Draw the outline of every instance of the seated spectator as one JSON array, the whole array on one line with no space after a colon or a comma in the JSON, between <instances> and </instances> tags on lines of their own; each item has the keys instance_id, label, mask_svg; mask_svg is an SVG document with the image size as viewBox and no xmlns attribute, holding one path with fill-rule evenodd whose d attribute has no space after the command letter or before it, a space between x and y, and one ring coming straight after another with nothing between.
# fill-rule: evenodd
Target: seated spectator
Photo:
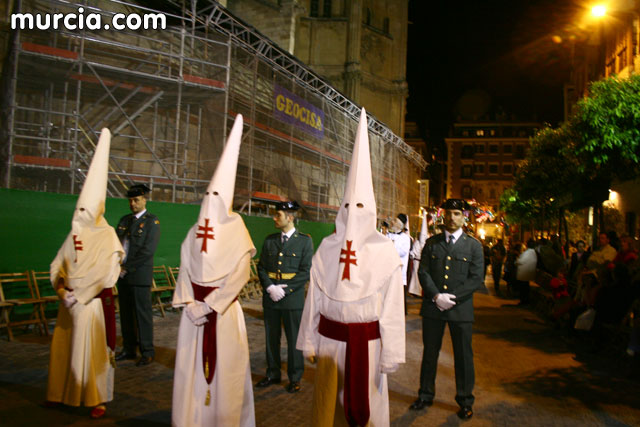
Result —
<instances>
[{"instance_id":1,"label":"seated spectator","mask_svg":"<svg viewBox=\"0 0 640 427\"><path fill-rule=\"evenodd\" d=\"M610 245L609 238L608 234L602 230L599 235L599 242L598 249L593 252L589 258L587 262L587 267L592 270L600 271L611 261L616 257L617 251Z\"/></svg>"}]
</instances>

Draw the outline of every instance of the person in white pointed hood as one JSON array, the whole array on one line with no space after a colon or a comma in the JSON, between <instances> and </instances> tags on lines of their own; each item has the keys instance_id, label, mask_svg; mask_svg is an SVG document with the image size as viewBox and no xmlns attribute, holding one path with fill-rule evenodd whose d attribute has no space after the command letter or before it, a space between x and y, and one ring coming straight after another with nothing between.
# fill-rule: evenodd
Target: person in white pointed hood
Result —
<instances>
[{"instance_id":1,"label":"person in white pointed hood","mask_svg":"<svg viewBox=\"0 0 640 427\"><path fill-rule=\"evenodd\" d=\"M428 219L429 217L426 210L423 210L423 213L421 229L418 239L414 240L411 250L410 256L411 268L411 272L409 277L408 292L413 295L420 297L422 297L422 289L419 280L418 273L421 255L422 250L426 241L429 236L428 229Z\"/></svg>"},{"instance_id":2,"label":"person in white pointed hood","mask_svg":"<svg viewBox=\"0 0 640 427\"><path fill-rule=\"evenodd\" d=\"M105 403L113 400L115 332L115 313L112 289L120 273L120 263L125 253L114 230L104 219L110 143L110 130L103 128L73 215L71 230L50 267L50 279L61 302L51 345L47 391L46 399L49 406L59 403L75 406L82 405L92 407L91 416L96 419L104 415L106 410Z\"/></svg>"},{"instance_id":3,"label":"person in white pointed hood","mask_svg":"<svg viewBox=\"0 0 640 427\"><path fill-rule=\"evenodd\" d=\"M316 426L330 426L336 424L389 426L389 411L387 373L394 372L405 359L405 325L403 309L403 283L401 275L402 264L392 242L376 230L376 205L373 190L366 113L363 108L357 131L352 160L343 199L336 218L336 232L324 239L313 258L309 288L296 347L312 362L317 362L313 403L312 424Z\"/></svg>"},{"instance_id":4,"label":"person in white pointed hood","mask_svg":"<svg viewBox=\"0 0 640 427\"><path fill-rule=\"evenodd\" d=\"M237 297L250 276L250 261L256 251L245 225L240 215L232 211L236 172L242 134L243 118L238 113L217 167L203 199L197 223L190 229L181 247L181 264L173 299L173 307L184 307L179 327L173 389L172 426L255 426L255 419L247 334L243 313Z\"/></svg>"}]
</instances>

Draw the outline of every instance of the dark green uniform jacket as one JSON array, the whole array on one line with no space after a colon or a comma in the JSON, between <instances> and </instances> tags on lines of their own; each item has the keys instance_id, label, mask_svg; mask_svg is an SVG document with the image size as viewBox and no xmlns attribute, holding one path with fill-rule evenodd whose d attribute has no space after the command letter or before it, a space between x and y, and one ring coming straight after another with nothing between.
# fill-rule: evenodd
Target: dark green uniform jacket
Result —
<instances>
[{"instance_id":1,"label":"dark green uniform jacket","mask_svg":"<svg viewBox=\"0 0 640 427\"><path fill-rule=\"evenodd\" d=\"M482 288L484 281L483 275L484 263L484 257L481 243L474 238L464 233L460 237L450 249L443 232L428 239L422 252L418 275L424 294L420 315L424 317L452 321L466 322L474 320L473 305L473 292ZM440 311L432 300L437 293L449 293L456 296L456 305L449 310Z\"/></svg>"},{"instance_id":2,"label":"dark green uniform jacket","mask_svg":"<svg viewBox=\"0 0 640 427\"><path fill-rule=\"evenodd\" d=\"M153 258L160 236L160 230L159 221L155 215L151 214L147 211L140 218L136 219L134 214L128 214L121 218L115 231L123 245L125 238L129 238L129 246L127 256L123 268L128 272L118 283L134 286L151 286L153 274Z\"/></svg>"},{"instance_id":3,"label":"dark green uniform jacket","mask_svg":"<svg viewBox=\"0 0 640 427\"><path fill-rule=\"evenodd\" d=\"M305 284L309 281L311 264L313 253L313 243L311 237L296 230L284 245L281 242L281 233L275 233L268 236L264 242L257 270L263 290L263 306L274 309L302 310L304 306L305 294ZM285 297L277 302L273 301L266 290L271 284L286 284ZM286 279L287 275L295 272L294 278ZM278 273L283 274L282 278L278 277Z\"/></svg>"}]
</instances>

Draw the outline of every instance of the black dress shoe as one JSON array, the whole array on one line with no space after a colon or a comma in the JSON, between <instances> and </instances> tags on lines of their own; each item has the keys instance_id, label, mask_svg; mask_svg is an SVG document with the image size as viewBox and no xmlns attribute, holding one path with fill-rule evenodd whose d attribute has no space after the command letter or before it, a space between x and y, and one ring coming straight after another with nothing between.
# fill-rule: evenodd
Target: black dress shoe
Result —
<instances>
[{"instance_id":1,"label":"black dress shoe","mask_svg":"<svg viewBox=\"0 0 640 427\"><path fill-rule=\"evenodd\" d=\"M299 391L300 391L301 388L299 382L290 382L288 386L287 387L287 392L291 393L295 393Z\"/></svg>"},{"instance_id":2,"label":"black dress shoe","mask_svg":"<svg viewBox=\"0 0 640 427\"><path fill-rule=\"evenodd\" d=\"M411 410L420 410L426 407L434 405L433 404L433 400L425 400L421 398L419 398L411 404L410 407Z\"/></svg>"},{"instance_id":3,"label":"black dress shoe","mask_svg":"<svg viewBox=\"0 0 640 427\"><path fill-rule=\"evenodd\" d=\"M136 358L136 356L135 354L131 354L124 351L121 351L115 355L115 360L117 361L128 360L132 360Z\"/></svg>"},{"instance_id":4,"label":"black dress shoe","mask_svg":"<svg viewBox=\"0 0 640 427\"><path fill-rule=\"evenodd\" d=\"M273 384L278 384L282 381L280 379L276 379L268 377L267 377L259 381L256 385L256 387L260 388L264 388L269 386Z\"/></svg>"},{"instance_id":5,"label":"black dress shoe","mask_svg":"<svg viewBox=\"0 0 640 427\"><path fill-rule=\"evenodd\" d=\"M153 362L153 357L147 356L143 356L136 362L136 366L144 366L148 365Z\"/></svg>"},{"instance_id":6,"label":"black dress shoe","mask_svg":"<svg viewBox=\"0 0 640 427\"><path fill-rule=\"evenodd\" d=\"M463 420L467 420L473 417L473 412L471 406L465 406L460 409L457 413L458 417Z\"/></svg>"}]
</instances>

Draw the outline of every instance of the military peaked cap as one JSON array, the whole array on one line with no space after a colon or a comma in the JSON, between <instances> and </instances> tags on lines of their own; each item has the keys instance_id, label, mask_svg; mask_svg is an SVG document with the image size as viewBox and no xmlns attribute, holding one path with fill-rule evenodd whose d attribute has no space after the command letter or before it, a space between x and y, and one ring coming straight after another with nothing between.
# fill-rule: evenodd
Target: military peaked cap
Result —
<instances>
[{"instance_id":1,"label":"military peaked cap","mask_svg":"<svg viewBox=\"0 0 640 427\"><path fill-rule=\"evenodd\" d=\"M470 210L471 208L470 206L465 200L461 199L448 199L440 206L442 209L449 210Z\"/></svg>"},{"instance_id":2,"label":"military peaked cap","mask_svg":"<svg viewBox=\"0 0 640 427\"><path fill-rule=\"evenodd\" d=\"M138 196L142 196L150 192L152 190L144 184L137 184L130 187L126 194L128 198L136 197Z\"/></svg>"},{"instance_id":3,"label":"military peaked cap","mask_svg":"<svg viewBox=\"0 0 640 427\"><path fill-rule=\"evenodd\" d=\"M285 201L287 202L282 202L276 203L276 210L289 211L296 211L300 209L300 205L295 201Z\"/></svg>"}]
</instances>

